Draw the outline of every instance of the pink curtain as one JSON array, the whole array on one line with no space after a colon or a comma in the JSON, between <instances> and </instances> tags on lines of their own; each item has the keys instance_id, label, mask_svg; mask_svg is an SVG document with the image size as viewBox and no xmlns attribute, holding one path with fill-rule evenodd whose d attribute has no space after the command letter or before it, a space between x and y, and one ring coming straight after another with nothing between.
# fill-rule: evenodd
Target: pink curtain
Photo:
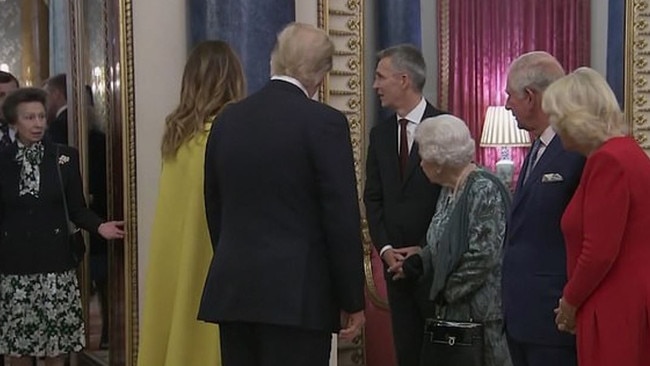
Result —
<instances>
[{"instance_id":1,"label":"pink curtain","mask_svg":"<svg viewBox=\"0 0 650 366\"><path fill-rule=\"evenodd\" d=\"M483 149L478 146L487 107L491 105L505 105L505 91L508 66L520 54L535 50L544 50L555 56L567 71L589 64L590 46L590 0L438 0L439 30L439 106L465 120L477 143L477 159L481 164L493 168L499 155L496 148ZM512 148L512 157L518 173L526 148Z\"/></svg>"}]
</instances>

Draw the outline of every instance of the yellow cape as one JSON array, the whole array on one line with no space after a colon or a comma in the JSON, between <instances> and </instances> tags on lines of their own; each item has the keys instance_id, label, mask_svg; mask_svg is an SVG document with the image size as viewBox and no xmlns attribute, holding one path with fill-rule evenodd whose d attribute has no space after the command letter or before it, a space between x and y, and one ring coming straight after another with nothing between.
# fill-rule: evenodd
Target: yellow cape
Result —
<instances>
[{"instance_id":1,"label":"yellow cape","mask_svg":"<svg viewBox=\"0 0 650 366\"><path fill-rule=\"evenodd\" d=\"M138 356L138 366L190 366L221 365L218 329L216 325L197 321L197 315L202 291L209 265L213 254L206 221L203 196L204 156L208 133L211 123L206 123L206 129L182 145L174 158L164 159L162 168L157 206L152 231L146 280L144 306L140 313L142 318Z\"/></svg>"}]
</instances>

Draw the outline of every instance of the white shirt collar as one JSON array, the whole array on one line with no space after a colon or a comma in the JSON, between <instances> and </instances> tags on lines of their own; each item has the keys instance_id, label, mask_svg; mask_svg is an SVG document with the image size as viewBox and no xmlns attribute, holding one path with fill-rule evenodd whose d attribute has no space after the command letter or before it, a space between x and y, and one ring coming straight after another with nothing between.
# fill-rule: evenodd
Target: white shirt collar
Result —
<instances>
[{"instance_id":1,"label":"white shirt collar","mask_svg":"<svg viewBox=\"0 0 650 366\"><path fill-rule=\"evenodd\" d=\"M420 101L405 117L397 115L397 120L404 118L417 125L421 122L427 105L423 96Z\"/></svg>"},{"instance_id":2,"label":"white shirt collar","mask_svg":"<svg viewBox=\"0 0 650 366\"><path fill-rule=\"evenodd\" d=\"M539 138L544 145L544 146L548 146L551 142L554 137L555 137L556 133L551 126L548 126L544 131Z\"/></svg>"},{"instance_id":3,"label":"white shirt collar","mask_svg":"<svg viewBox=\"0 0 650 366\"><path fill-rule=\"evenodd\" d=\"M292 84L296 86L301 89L308 98L312 98L309 96L307 91L305 87L300 83L300 81L292 77L284 75L273 75L270 80L279 80L287 82Z\"/></svg>"},{"instance_id":4,"label":"white shirt collar","mask_svg":"<svg viewBox=\"0 0 650 366\"><path fill-rule=\"evenodd\" d=\"M67 105L65 105L58 109L58 110L56 114L56 117L59 117L61 113L62 114L67 108Z\"/></svg>"}]
</instances>

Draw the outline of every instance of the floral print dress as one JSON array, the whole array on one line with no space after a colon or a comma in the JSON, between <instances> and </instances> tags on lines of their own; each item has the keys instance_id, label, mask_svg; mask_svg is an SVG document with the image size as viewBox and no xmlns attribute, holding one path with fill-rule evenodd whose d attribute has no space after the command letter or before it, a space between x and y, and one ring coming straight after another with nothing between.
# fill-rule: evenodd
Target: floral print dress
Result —
<instances>
[{"instance_id":1,"label":"floral print dress","mask_svg":"<svg viewBox=\"0 0 650 366\"><path fill-rule=\"evenodd\" d=\"M26 356L47 357L56 357L62 354L80 351L85 345L84 327L79 289L75 270L71 269L60 273L0 274L0 354L16 357ZM18 150L15 160L21 167L18 185L20 199L24 205L29 206L39 199L40 187L40 166L44 153L44 145L40 142L27 146L18 141Z\"/></svg>"}]
</instances>

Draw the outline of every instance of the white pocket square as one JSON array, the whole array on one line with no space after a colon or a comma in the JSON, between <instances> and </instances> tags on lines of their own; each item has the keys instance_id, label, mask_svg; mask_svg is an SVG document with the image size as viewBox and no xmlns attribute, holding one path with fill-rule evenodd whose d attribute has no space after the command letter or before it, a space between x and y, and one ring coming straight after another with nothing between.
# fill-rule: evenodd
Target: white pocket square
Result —
<instances>
[{"instance_id":1,"label":"white pocket square","mask_svg":"<svg viewBox=\"0 0 650 366\"><path fill-rule=\"evenodd\" d=\"M562 182L564 180L562 176L563 175L561 175L557 173L547 173L542 176L542 183Z\"/></svg>"}]
</instances>

